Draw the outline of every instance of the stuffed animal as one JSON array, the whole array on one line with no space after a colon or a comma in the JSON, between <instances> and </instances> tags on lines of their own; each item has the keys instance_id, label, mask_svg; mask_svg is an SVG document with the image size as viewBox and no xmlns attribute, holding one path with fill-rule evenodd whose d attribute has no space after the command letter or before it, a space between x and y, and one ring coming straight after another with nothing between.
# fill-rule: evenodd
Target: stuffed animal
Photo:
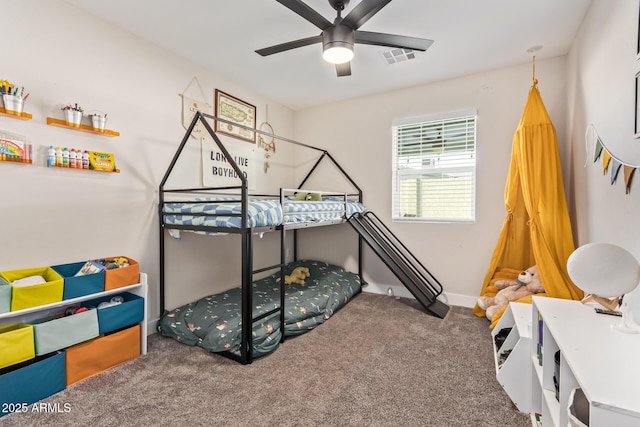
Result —
<instances>
[{"instance_id":1,"label":"stuffed animal","mask_svg":"<svg viewBox=\"0 0 640 427\"><path fill-rule=\"evenodd\" d=\"M309 269L305 267L296 267L291 273L290 275L285 275L285 284L288 285L293 283L297 284L304 285L304 280L310 276Z\"/></svg>"},{"instance_id":2,"label":"stuffed animal","mask_svg":"<svg viewBox=\"0 0 640 427\"><path fill-rule=\"evenodd\" d=\"M322 199L321 195L318 193L314 193L298 192L296 193L295 194L295 200L298 201L321 201Z\"/></svg>"},{"instance_id":3,"label":"stuffed animal","mask_svg":"<svg viewBox=\"0 0 640 427\"><path fill-rule=\"evenodd\" d=\"M491 321L496 312L511 301L517 300L526 296L544 292L544 288L536 266L533 266L520 273L518 277L514 280L499 280L495 282L495 287L499 290L495 297L481 296L477 302L479 307L486 311L486 317Z\"/></svg>"}]
</instances>

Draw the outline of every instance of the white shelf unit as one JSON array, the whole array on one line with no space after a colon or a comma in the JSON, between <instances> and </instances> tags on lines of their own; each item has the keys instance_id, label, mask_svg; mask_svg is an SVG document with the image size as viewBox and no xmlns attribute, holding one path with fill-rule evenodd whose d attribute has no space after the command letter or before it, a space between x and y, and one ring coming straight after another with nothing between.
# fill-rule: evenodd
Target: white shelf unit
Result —
<instances>
[{"instance_id":1,"label":"white shelf unit","mask_svg":"<svg viewBox=\"0 0 640 427\"><path fill-rule=\"evenodd\" d=\"M59 313L61 308L67 307L81 302L126 292L139 296L143 298L144 315L143 320L140 324L141 337L140 342L142 355L147 355L147 319L148 313L147 309L148 291L147 274L141 272L139 283L106 291L100 292L58 302L0 314L0 326L4 325L20 323L27 323Z\"/></svg>"},{"instance_id":2,"label":"white shelf unit","mask_svg":"<svg viewBox=\"0 0 640 427\"><path fill-rule=\"evenodd\" d=\"M568 410L571 391L577 387L581 387L589 403L589 427L640 427L640 334L626 334L613 330L612 326L620 321L619 317L597 314L592 306L583 304L579 301L566 300L543 297L533 297L532 312L531 360L532 372L532 410L542 414L543 427L566 427L569 421ZM553 379L555 368L554 355L560 350L559 379L559 400L556 400ZM542 334L542 366L538 361L538 344Z\"/></svg>"},{"instance_id":3,"label":"white shelf unit","mask_svg":"<svg viewBox=\"0 0 640 427\"><path fill-rule=\"evenodd\" d=\"M530 354L531 320L531 304L511 302L492 331L492 338L494 350L494 358L496 373L496 378L519 411L527 413L531 413L531 372ZM496 347L495 336L504 328L512 328L500 348ZM510 351L508 357L500 364L501 354Z\"/></svg>"}]
</instances>

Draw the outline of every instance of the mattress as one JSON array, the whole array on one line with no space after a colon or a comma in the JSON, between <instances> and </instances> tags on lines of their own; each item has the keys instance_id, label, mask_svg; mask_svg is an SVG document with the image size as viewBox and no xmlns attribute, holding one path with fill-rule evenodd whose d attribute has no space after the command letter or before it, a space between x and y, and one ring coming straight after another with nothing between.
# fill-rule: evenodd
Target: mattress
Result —
<instances>
[{"instance_id":1,"label":"mattress","mask_svg":"<svg viewBox=\"0 0 640 427\"><path fill-rule=\"evenodd\" d=\"M241 344L241 288L234 288L227 291L205 297L193 302L164 313L159 320L157 329L160 334L185 344L204 348L211 352L238 351ZM349 272L340 267L323 262L306 260L290 263L285 268L285 274L289 274L294 268L301 266L309 268L310 276L301 284L286 285L285 296L285 336L299 335L313 329L327 321L334 313L344 306L361 289L362 281L357 274ZM263 356L275 350L279 344L282 332L279 313L275 313L255 323L252 329L253 357ZM253 318L280 306L280 272L253 282Z\"/></svg>"},{"instance_id":2,"label":"mattress","mask_svg":"<svg viewBox=\"0 0 640 427\"><path fill-rule=\"evenodd\" d=\"M344 217L345 205L344 199L333 197L327 197L320 201L308 201L286 200L281 204L279 200L255 199L248 200L247 219L248 228L267 226L276 226L284 224L303 222L315 222L319 223ZM165 225L179 225L202 226L226 228L241 228L241 204L238 199L201 199L193 202L165 203L163 209ZM366 209L363 204L347 199L346 208L346 217L356 212L362 212Z\"/></svg>"}]
</instances>

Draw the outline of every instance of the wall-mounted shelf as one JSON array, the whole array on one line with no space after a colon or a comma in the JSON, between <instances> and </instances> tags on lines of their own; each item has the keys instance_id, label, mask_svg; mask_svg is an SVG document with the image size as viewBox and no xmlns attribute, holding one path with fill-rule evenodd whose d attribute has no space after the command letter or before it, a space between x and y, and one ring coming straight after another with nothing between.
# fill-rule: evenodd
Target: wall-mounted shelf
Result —
<instances>
[{"instance_id":1,"label":"wall-mounted shelf","mask_svg":"<svg viewBox=\"0 0 640 427\"><path fill-rule=\"evenodd\" d=\"M61 169L74 170L78 171L97 172L116 173L120 173L120 169L110 170L102 170L94 169L76 168L60 166L47 166L51 168Z\"/></svg>"},{"instance_id":2,"label":"wall-mounted shelf","mask_svg":"<svg viewBox=\"0 0 640 427\"><path fill-rule=\"evenodd\" d=\"M18 113L11 113L7 112L4 108L0 107L0 115L17 119L22 120L28 120L32 119L32 115L28 113L24 112Z\"/></svg>"},{"instance_id":3,"label":"wall-mounted shelf","mask_svg":"<svg viewBox=\"0 0 640 427\"><path fill-rule=\"evenodd\" d=\"M94 129L92 126L81 124L78 127L70 125L64 120L54 118L50 117L47 117L47 125L49 125L67 128L69 129L82 131L99 135L114 137L120 136L120 133L112 130L105 129L102 131Z\"/></svg>"},{"instance_id":4,"label":"wall-mounted shelf","mask_svg":"<svg viewBox=\"0 0 640 427\"><path fill-rule=\"evenodd\" d=\"M15 157L8 157L5 155L0 155L0 161L5 162L15 163L24 164L31 164L34 162L30 159L27 159Z\"/></svg>"}]
</instances>

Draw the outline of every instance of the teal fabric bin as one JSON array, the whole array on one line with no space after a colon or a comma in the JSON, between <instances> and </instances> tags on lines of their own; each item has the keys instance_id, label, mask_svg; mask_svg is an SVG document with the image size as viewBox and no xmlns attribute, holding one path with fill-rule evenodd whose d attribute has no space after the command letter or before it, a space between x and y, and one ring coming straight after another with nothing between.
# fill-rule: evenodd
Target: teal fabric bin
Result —
<instances>
[{"instance_id":1,"label":"teal fabric bin","mask_svg":"<svg viewBox=\"0 0 640 427\"><path fill-rule=\"evenodd\" d=\"M144 315L144 298L131 293L127 292L113 295L85 302L89 306L97 307L102 302L109 302L115 296L119 296L123 298L124 302L118 305L97 309L98 316L99 334L103 334L111 332L140 323L143 319Z\"/></svg>"},{"instance_id":2,"label":"teal fabric bin","mask_svg":"<svg viewBox=\"0 0 640 427\"><path fill-rule=\"evenodd\" d=\"M42 355L71 346L96 337L99 335L98 320L97 310L93 308L81 313L61 317L57 316L43 318L31 323L33 327L34 333L35 352L36 356Z\"/></svg>"},{"instance_id":3,"label":"teal fabric bin","mask_svg":"<svg viewBox=\"0 0 640 427\"><path fill-rule=\"evenodd\" d=\"M56 352L0 370L0 403L7 411L0 411L0 417L21 409L25 410L24 404L29 405L64 390L66 386L65 352Z\"/></svg>"},{"instance_id":4,"label":"teal fabric bin","mask_svg":"<svg viewBox=\"0 0 640 427\"><path fill-rule=\"evenodd\" d=\"M104 271L96 273L79 276L74 276L85 264L86 262L79 262L59 265L50 267L64 278L63 300L65 300L101 292L104 291L105 274Z\"/></svg>"},{"instance_id":5,"label":"teal fabric bin","mask_svg":"<svg viewBox=\"0 0 640 427\"><path fill-rule=\"evenodd\" d=\"M0 277L0 314L10 312L11 308L11 300L12 288L10 284L6 281Z\"/></svg>"}]
</instances>

